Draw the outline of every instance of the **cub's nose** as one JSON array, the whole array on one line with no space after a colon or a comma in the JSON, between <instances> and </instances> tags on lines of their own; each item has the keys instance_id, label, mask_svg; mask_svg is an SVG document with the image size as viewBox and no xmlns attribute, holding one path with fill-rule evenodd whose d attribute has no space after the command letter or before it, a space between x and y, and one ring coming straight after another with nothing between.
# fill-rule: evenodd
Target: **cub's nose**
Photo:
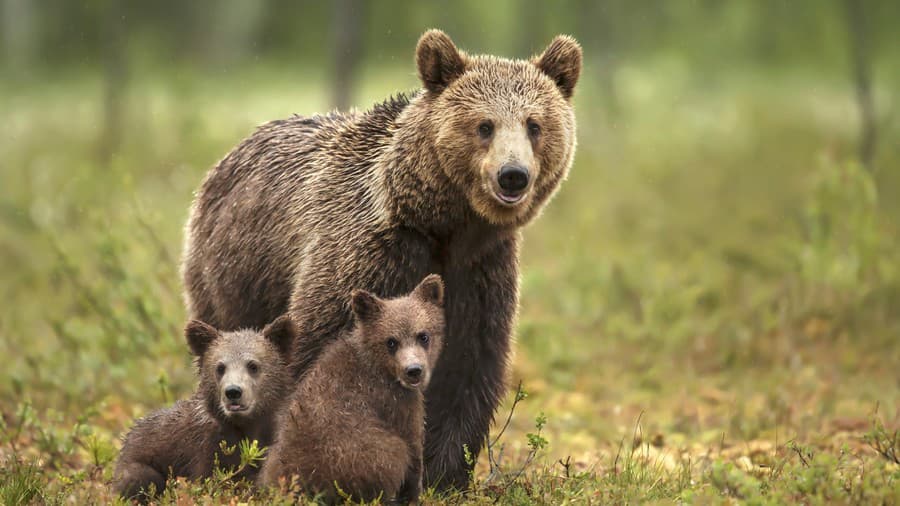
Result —
<instances>
[{"instance_id":1,"label":"cub's nose","mask_svg":"<svg viewBox=\"0 0 900 506\"><path fill-rule=\"evenodd\" d=\"M225 388L225 393L226 397L230 400L237 400L241 398L242 392L241 387L235 385L231 385Z\"/></svg>"},{"instance_id":2,"label":"cub's nose","mask_svg":"<svg viewBox=\"0 0 900 506\"><path fill-rule=\"evenodd\" d=\"M504 165L499 172L498 177L498 184L502 190L510 192L519 192L523 190L528 186L529 180L529 174L527 169L517 165Z\"/></svg>"},{"instance_id":3,"label":"cub's nose","mask_svg":"<svg viewBox=\"0 0 900 506\"><path fill-rule=\"evenodd\" d=\"M416 364L411 366L407 367L405 371L407 377L412 380L416 381L420 379L422 374L423 369L421 365Z\"/></svg>"}]
</instances>

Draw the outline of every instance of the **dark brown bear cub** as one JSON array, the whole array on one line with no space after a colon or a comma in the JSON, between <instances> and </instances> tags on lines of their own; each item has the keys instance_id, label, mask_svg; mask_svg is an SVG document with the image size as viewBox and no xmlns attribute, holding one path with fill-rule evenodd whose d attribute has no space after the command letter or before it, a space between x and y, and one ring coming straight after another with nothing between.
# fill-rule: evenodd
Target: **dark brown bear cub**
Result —
<instances>
[{"instance_id":1,"label":"dark brown bear cub","mask_svg":"<svg viewBox=\"0 0 900 506\"><path fill-rule=\"evenodd\" d=\"M265 463L260 477L262 483L272 485L295 476L304 492L319 493L332 500L337 499L335 485L356 500L417 500L422 488L424 421L423 390L427 387L443 343L444 326L442 281L438 275L429 275L408 296L392 299L381 299L364 290L353 291L351 304L355 325L352 331L329 346L302 381L290 402L290 409L281 414L276 441Z\"/></svg>"},{"instance_id":2,"label":"dark brown bear cub","mask_svg":"<svg viewBox=\"0 0 900 506\"><path fill-rule=\"evenodd\" d=\"M260 446L271 445L276 410L291 391L293 383L289 373L289 355L295 335L295 328L291 318L283 316L264 328L262 332L247 330L224 333L200 321L191 321L186 326L185 335L196 362L200 378L198 389L191 398L176 402L173 406L156 411L137 421L125 440L116 466L113 486L117 493L127 498L147 499L152 485L158 493L163 491L168 477L202 478L211 476L216 459L222 468L237 467L240 459L238 452L226 456L220 450L220 442L224 440L228 446L234 446L244 439L257 440ZM234 478L254 479L256 469L247 467Z\"/></svg>"}]
</instances>

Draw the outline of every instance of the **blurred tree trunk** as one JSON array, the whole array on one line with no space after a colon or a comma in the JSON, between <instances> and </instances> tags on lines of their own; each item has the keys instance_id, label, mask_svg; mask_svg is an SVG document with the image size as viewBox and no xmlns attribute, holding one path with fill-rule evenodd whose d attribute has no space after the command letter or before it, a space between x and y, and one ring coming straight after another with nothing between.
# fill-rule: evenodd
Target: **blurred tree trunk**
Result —
<instances>
[{"instance_id":1,"label":"blurred tree trunk","mask_svg":"<svg viewBox=\"0 0 900 506\"><path fill-rule=\"evenodd\" d=\"M0 7L0 37L2 37L3 55L8 69L19 74L27 71L35 45L35 33L33 24L35 4L27 0L2 0Z\"/></svg>"},{"instance_id":2,"label":"blurred tree trunk","mask_svg":"<svg viewBox=\"0 0 900 506\"><path fill-rule=\"evenodd\" d=\"M857 103L859 110L861 129L859 151L860 160L869 170L873 170L872 166L877 134L876 129L874 103L871 87L871 66L869 58L869 29L862 0L844 0L846 18L850 39L850 55L855 86Z\"/></svg>"},{"instance_id":3,"label":"blurred tree trunk","mask_svg":"<svg viewBox=\"0 0 900 506\"><path fill-rule=\"evenodd\" d=\"M593 71L599 85L606 111L609 116L616 116L619 111L619 106L615 81L615 76L617 64L616 55L616 39L612 20L613 14L609 0L581 0L579 7L579 34L584 38L580 41L584 48L585 56L586 70Z\"/></svg>"},{"instance_id":4,"label":"blurred tree trunk","mask_svg":"<svg viewBox=\"0 0 900 506\"><path fill-rule=\"evenodd\" d=\"M205 19L210 19L204 38L201 42L201 48L205 54L205 58L214 65L223 66L247 57L253 50L258 40L259 30L265 17L265 10L269 3L261 1L229 0L221 0L213 3L212 12L208 12L202 4L194 4L202 20L198 23L206 23Z\"/></svg>"},{"instance_id":5,"label":"blurred tree trunk","mask_svg":"<svg viewBox=\"0 0 900 506\"><path fill-rule=\"evenodd\" d=\"M110 164L121 142L121 134L123 126L124 104L123 97L127 79L125 27L126 22L123 7L120 2L114 0L109 2L104 10L103 27L104 32L102 57L103 61L104 90L103 95L103 119L102 131L99 143L99 152L100 162L106 165Z\"/></svg>"},{"instance_id":6,"label":"blurred tree trunk","mask_svg":"<svg viewBox=\"0 0 900 506\"><path fill-rule=\"evenodd\" d=\"M333 5L334 9L333 14L332 27L334 46L333 78L332 80L333 88L332 105L339 110L346 110L351 106L355 85L357 80L362 49L362 24L365 2L350 0L336 0Z\"/></svg>"},{"instance_id":7,"label":"blurred tree trunk","mask_svg":"<svg viewBox=\"0 0 900 506\"><path fill-rule=\"evenodd\" d=\"M544 3L542 0L527 0L519 5L521 20L521 27L528 27L524 29L515 30L518 41L517 42L518 47L514 48L517 57L526 58L540 53L550 40L544 40L545 36L543 26L546 14L543 9Z\"/></svg>"}]
</instances>

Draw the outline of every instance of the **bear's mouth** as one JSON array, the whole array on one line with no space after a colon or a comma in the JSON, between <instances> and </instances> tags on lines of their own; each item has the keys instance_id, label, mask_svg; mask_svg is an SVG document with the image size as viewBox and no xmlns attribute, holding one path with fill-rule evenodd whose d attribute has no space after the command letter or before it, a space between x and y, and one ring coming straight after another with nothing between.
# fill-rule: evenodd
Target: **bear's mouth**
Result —
<instances>
[{"instance_id":1,"label":"bear's mouth","mask_svg":"<svg viewBox=\"0 0 900 506\"><path fill-rule=\"evenodd\" d=\"M501 204L512 206L517 204L521 202L527 196L527 190L519 193L509 193L501 191L495 191L494 193L495 197L499 200Z\"/></svg>"},{"instance_id":2,"label":"bear's mouth","mask_svg":"<svg viewBox=\"0 0 900 506\"><path fill-rule=\"evenodd\" d=\"M428 378L427 374L423 374L422 376L416 379L408 378L401 378L397 380L403 388L410 390L419 390L424 388L428 383Z\"/></svg>"},{"instance_id":3,"label":"bear's mouth","mask_svg":"<svg viewBox=\"0 0 900 506\"><path fill-rule=\"evenodd\" d=\"M249 410L249 406L244 404L231 402L222 403L224 408L227 413L240 413Z\"/></svg>"},{"instance_id":4,"label":"bear's mouth","mask_svg":"<svg viewBox=\"0 0 900 506\"><path fill-rule=\"evenodd\" d=\"M400 385L409 390L418 390L422 385L422 380L410 381L404 380L400 380Z\"/></svg>"}]
</instances>

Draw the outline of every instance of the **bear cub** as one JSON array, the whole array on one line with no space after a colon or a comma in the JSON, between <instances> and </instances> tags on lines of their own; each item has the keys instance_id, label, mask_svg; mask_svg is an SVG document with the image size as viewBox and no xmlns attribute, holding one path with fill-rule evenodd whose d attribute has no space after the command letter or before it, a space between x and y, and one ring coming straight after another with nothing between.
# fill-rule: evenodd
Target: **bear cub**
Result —
<instances>
[{"instance_id":1,"label":"bear cub","mask_svg":"<svg viewBox=\"0 0 900 506\"><path fill-rule=\"evenodd\" d=\"M225 456L219 444L224 440L228 446L238 445L243 439L257 440L261 447L271 445L277 411L284 399L289 396L293 386L289 370L290 354L296 331L293 321L286 315L275 320L261 331L243 330L223 333L209 325L195 320L186 324L185 335L198 369L200 383L194 395L169 407L158 410L137 421L126 437L115 469L113 485L116 492L126 498L149 499L152 484L158 494L162 492L169 477L204 478L212 475L216 459L222 468L237 467L240 462L239 450ZM253 480L257 469L248 466L233 478Z\"/></svg>"},{"instance_id":2,"label":"bear cub","mask_svg":"<svg viewBox=\"0 0 900 506\"><path fill-rule=\"evenodd\" d=\"M385 300L363 290L354 290L350 304L354 319L354 328L329 345L305 376L279 418L277 435L260 475L261 484L276 485L282 477L289 481L294 477L304 492L320 494L327 500L338 500L335 484L355 500L370 501L379 497L385 500L416 501L422 490L424 421L423 392L427 387L442 347L444 334L443 285L440 275L428 275L408 296Z\"/></svg>"}]
</instances>

